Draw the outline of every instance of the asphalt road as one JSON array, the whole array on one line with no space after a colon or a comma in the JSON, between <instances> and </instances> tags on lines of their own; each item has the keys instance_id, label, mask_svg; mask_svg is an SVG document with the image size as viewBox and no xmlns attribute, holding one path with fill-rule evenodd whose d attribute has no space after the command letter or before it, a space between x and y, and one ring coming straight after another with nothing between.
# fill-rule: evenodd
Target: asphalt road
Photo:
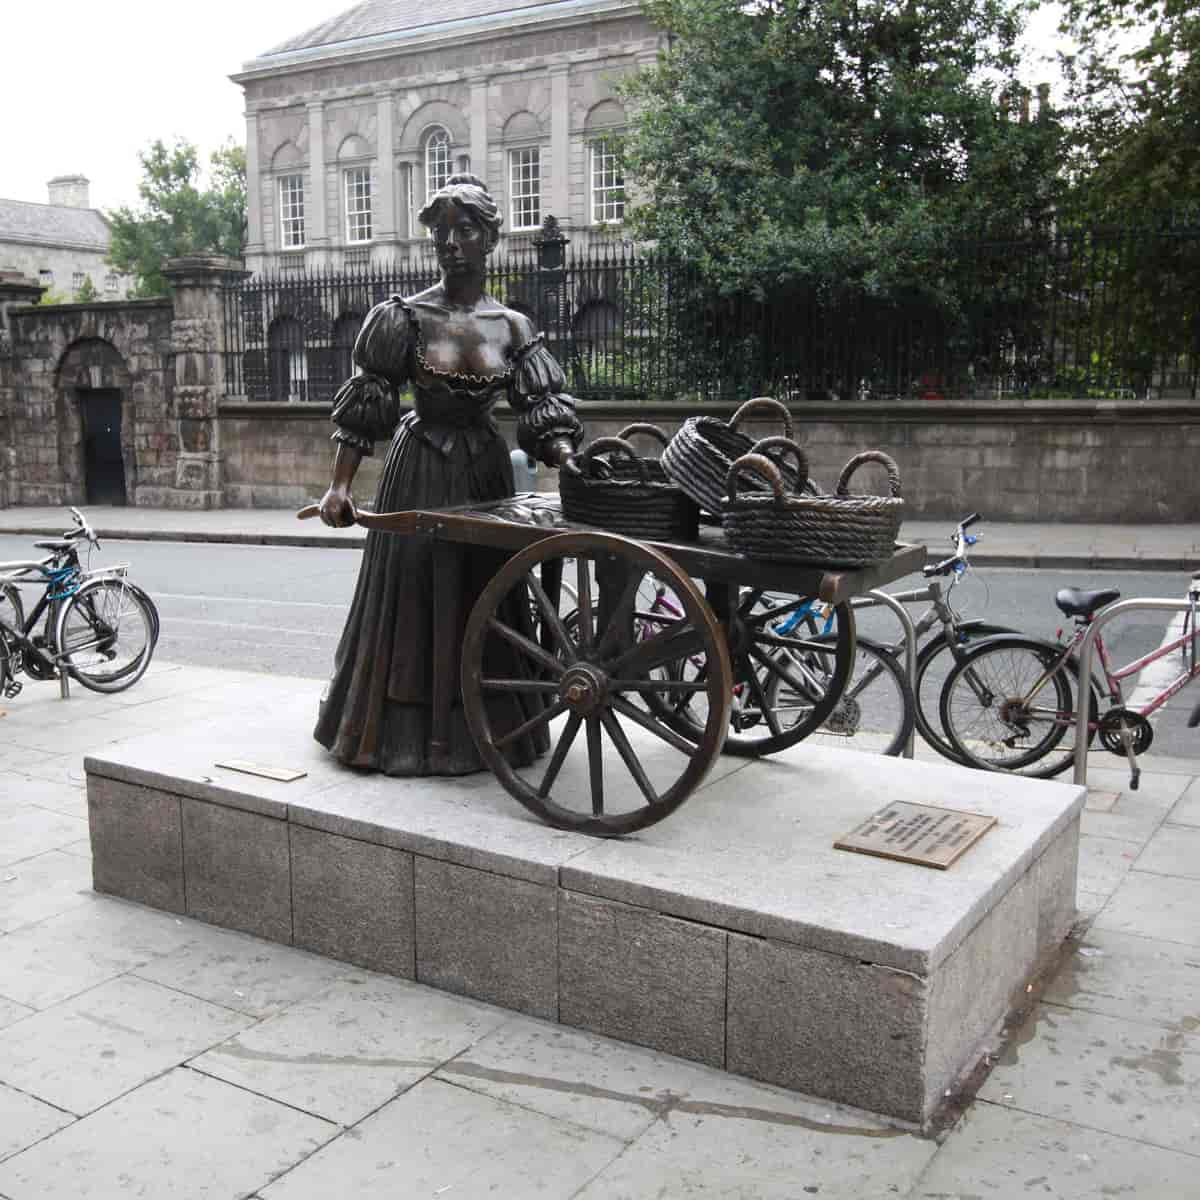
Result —
<instances>
[{"instance_id":1,"label":"asphalt road","mask_svg":"<svg viewBox=\"0 0 1200 1200\"><path fill-rule=\"evenodd\" d=\"M359 550L112 541L93 557L93 565L130 562L132 575L157 601L163 621L158 656L167 661L318 678L328 675L347 607L352 597L361 556ZM1182 573L1035 570L994 568L979 570L962 582L954 593L954 604L966 615L985 618L1043 637L1053 637L1057 628L1072 626L1053 605L1055 590L1065 586L1118 588L1126 598L1138 596L1182 597L1187 581ZM1153 753L1200 758L1200 732L1185 728L1186 715L1200 697L1200 687L1187 688L1156 716ZM1106 641L1115 661L1125 663L1162 643L1169 617L1148 613L1118 620L1107 628ZM859 631L891 643L900 635L895 618L881 611L860 615ZM0 560L33 555L32 539L0 535ZM891 590L920 587L921 581L916 577L894 584Z\"/></svg>"}]
</instances>

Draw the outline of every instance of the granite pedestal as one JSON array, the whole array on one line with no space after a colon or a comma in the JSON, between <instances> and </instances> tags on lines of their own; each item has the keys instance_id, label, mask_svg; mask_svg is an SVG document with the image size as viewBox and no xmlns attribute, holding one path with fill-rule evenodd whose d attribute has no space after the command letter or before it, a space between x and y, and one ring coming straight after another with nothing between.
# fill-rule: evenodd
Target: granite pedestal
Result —
<instances>
[{"instance_id":1,"label":"granite pedestal","mask_svg":"<svg viewBox=\"0 0 1200 1200\"><path fill-rule=\"evenodd\" d=\"M392 779L350 771L333 762L310 738L315 692L190 728L185 739L152 734L86 760L95 889L655 1049L917 1124L926 1124L944 1095L974 1065L1017 994L1073 921L1081 788L800 745L768 761L722 758L703 786L669 819L635 836L611 842L554 830L527 813L486 773L459 779ZM1000 823L945 872L833 849L834 840L893 799L995 814ZM215 766L232 758L306 770L295 783L277 782ZM609 788L633 784L614 762ZM640 743L649 760L677 752Z\"/></svg>"}]
</instances>

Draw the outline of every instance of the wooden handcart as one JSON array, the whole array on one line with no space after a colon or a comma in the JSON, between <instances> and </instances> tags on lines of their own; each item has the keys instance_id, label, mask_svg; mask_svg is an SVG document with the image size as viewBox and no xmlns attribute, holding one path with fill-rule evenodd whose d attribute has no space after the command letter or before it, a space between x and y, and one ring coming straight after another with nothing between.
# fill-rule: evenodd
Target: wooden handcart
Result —
<instances>
[{"instance_id":1,"label":"wooden handcart","mask_svg":"<svg viewBox=\"0 0 1200 1200\"><path fill-rule=\"evenodd\" d=\"M675 810L697 787L722 752L758 757L793 745L822 724L839 700L854 662L855 630L849 599L920 569L924 547L898 544L892 558L864 571L827 570L750 559L728 549L718 529L702 527L696 540L677 543L640 542L565 521L557 496L527 494L507 500L447 509L359 515L360 524L396 534L426 535L434 539L433 756L448 750L456 673L460 671L464 714L483 760L513 797L552 826L606 836L628 833L657 822ZM464 557L475 546L510 554L467 615L461 611ZM492 729L484 697L494 691L521 694L532 712L516 728ZM513 766L505 747L539 732L550 735L550 752L531 769ZM519 660L520 668L498 677L487 670L489 639L502 639L508 661ZM783 720L771 698L780 689L809 700ZM664 609L645 604L647 579L671 599ZM513 592L521 594L530 622L511 620ZM805 615L802 627L780 634L792 615ZM819 665L819 690L804 663ZM614 787L615 769L625 771L624 787Z\"/></svg>"}]
</instances>

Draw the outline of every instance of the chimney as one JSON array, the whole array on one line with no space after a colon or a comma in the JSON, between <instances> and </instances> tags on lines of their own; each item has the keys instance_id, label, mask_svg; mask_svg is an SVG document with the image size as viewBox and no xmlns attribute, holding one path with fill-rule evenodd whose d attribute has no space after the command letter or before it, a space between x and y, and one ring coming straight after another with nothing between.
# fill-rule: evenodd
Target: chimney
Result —
<instances>
[{"instance_id":1,"label":"chimney","mask_svg":"<svg viewBox=\"0 0 1200 1200\"><path fill-rule=\"evenodd\" d=\"M75 208L90 208L89 197L89 181L84 175L63 175L51 179L47 185L50 204Z\"/></svg>"}]
</instances>

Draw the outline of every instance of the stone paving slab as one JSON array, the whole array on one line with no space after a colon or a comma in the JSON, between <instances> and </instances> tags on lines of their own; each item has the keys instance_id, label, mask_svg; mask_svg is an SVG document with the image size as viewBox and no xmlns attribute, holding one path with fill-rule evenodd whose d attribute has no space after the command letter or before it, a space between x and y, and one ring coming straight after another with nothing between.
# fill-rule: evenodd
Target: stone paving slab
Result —
<instances>
[{"instance_id":1,"label":"stone paving slab","mask_svg":"<svg viewBox=\"0 0 1200 1200\"><path fill-rule=\"evenodd\" d=\"M1153 1145L1195 1154L1200 1145L1200 1037L1094 1013L1042 1005L1019 1038L1009 1046L978 1093L981 1099L1122 1136L1134 1136Z\"/></svg>"},{"instance_id":2,"label":"stone paving slab","mask_svg":"<svg viewBox=\"0 0 1200 1200\"><path fill-rule=\"evenodd\" d=\"M1167 821L1160 827L1137 859L1137 871L1200 880L1200 828L1173 824L1168 816Z\"/></svg>"},{"instance_id":3,"label":"stone paving slab","mask_svg":"<svg viewBox=\"0 0 1200 1200\"><path fill-rule=\"evenodd\" d=\"M123 975L0 1031L0 1080L58 1108L81 1116L244 1029L252 1019L150 982Z\"/></svg>"},{"instance_id":4,"label":"stone paving slab","mask_svg":"<svg viewBox=\"0 0 1200 1200\"><path fill-rule=\"evenodd\" d=\"M1192 1032L1200 1029L1200 954L1190 946L1092 927L1074 949L1043 993L1044 1002L1159 1026L1172 1031Z\"/></svg>"},{"instance_id":5,"label":"stone paving slab","mask_svg":"<svg viewBox=\"0 0 1200 1200\"><path fill-rule=\"evenodd\" d=\"M316 996L290 1006L287 1011L258 1024L191 1061L195 1069L342 1125L354 1124L508 1019L509 1015L502 1010L384 977L358 974L335 983Z\"/></svg>"},{"instance_id":6,"label":"stone paving slab","mask_svg":"<svg viewBox=\"0 0 1200 1200\"><path fill-rule=\"evenodd\" d=\"M1154 875L1133 870L1126 878L1096 921L1094 928L1134 934L1200 947L1200 880Z\"/></svg>"},{"instance_id":7,"label":"stone paving slab","mask_svg":"<svg viewBox=\"0 0 1200 1200\"><path fill-rule=\"evenodd\" d=\"M0 933L8 933L87 902L91 891L91 869L89 861L57 849L0 868Z\"/></svg>"},{"instance_id":8,"label":"stone paving slab","mask_svg":"<svg viewBox=\"0 0 1200 1200\"><path fill-rule=\"evenodd\" d=\"M1042 1196L1086 1200L1103 1197L1143 1197L1155 1200L1195 1200L1197 1164L1194 1156L1138 1141L1136 1128L1128 1128L1129 1136L1120 1136L987 1103L977 1103L956 1128L954 1136L941 1146L911 1195L912 1200L964 1200L968 1197L1009 1197Z\"/></svg>"},{"instance_id":9,"label":"stone paving slab","mask_svg":"<svg viewBox=\"0 0 1200 1200\"><path fill-rule=\"evenodd\" d=\"M72 1115L15 1089L0 1083L0 1162L32 1145L74 1121Z\"/></svg>"},{"instance_id":10,"label":"stone paving slab","mask_svg":"<svg viewBox=\"0 0 1200 1200\"><path fill-rule=\"evenodd\" d=\"M14 1200L110 1200L124 1196L171 1197L180 1200L224 1200L249 1194L305 1158L336 1134L336 1126L186 1069L177 1069L139 1088L0 1165L0 1194Z\"/></svg>"},{"instance_id":11,"label":"stone paving slab","mask_svg":"<svg viewBox=\"0 0 1200 1200\"><path fill-rule=\"evenodd\" d=\"M616 1138L544 1117L537 1113L433 1079L388 1104L356 1128L354 1139L343 1137L260 1191L262 1200L309 1200L313 1197L347 1196L360 1200L394 1200L402 1179L402 1195L474 1199L529 1195L572 1196L624 1150L624 1144Z\"/></svg>"}]
</instances>

